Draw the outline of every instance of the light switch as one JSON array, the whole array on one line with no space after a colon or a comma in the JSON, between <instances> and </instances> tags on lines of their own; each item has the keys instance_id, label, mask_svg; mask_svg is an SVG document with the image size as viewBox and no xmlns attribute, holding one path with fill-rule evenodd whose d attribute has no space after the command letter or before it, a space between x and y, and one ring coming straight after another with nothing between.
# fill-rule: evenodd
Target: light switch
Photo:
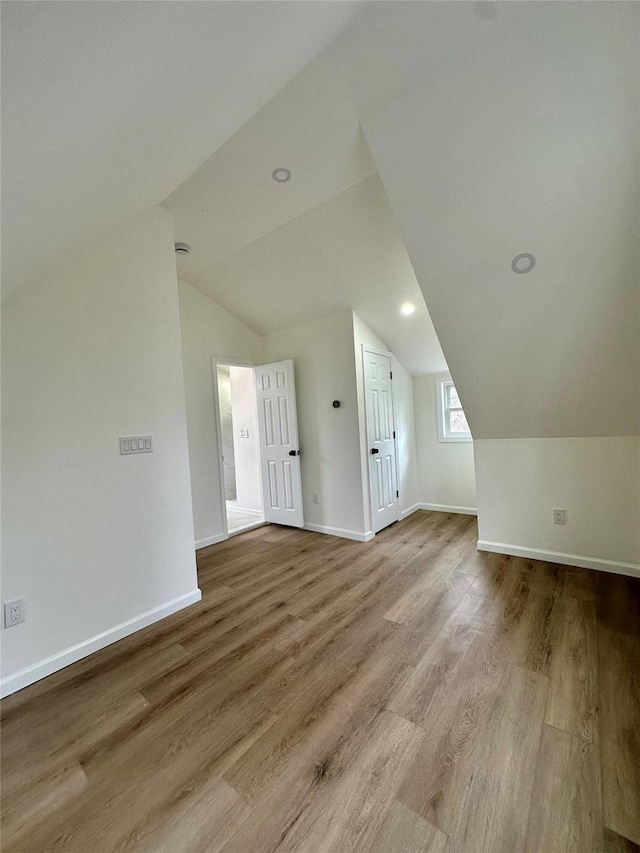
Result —
<instances>
[{"instance_id":1,"label":"light switch","mask_svg":"<svg viewBox=\"0 0 640 853\"><path fill-rule=\"evenodd\" d=\"M120 437L119 441L120 445L120 455L128 455L136 453L149 453L153 452L153 438L150 434L145 436L129 437Z\"/></svg>"}]
</instances>

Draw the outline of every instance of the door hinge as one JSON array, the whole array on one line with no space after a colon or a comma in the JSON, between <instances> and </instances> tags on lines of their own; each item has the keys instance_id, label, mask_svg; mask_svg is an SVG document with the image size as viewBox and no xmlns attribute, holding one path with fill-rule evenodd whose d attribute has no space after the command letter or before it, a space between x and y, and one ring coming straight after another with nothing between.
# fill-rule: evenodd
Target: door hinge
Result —
<instances>
[{"instance_id":1,"label":"door hinge","mask_svg":"<svg viewBox=\"0 0 640 853\"><path fill-rule=\"evenodd\" d=\"M393 437L395 440L396 436L396 432L397 431L393 430Z\"/></svg>"},{"instance_id":2,"label":"door hinge","mask_svg":"<svg viewBox=\"0 0 640 853\"><path fill-rule=\"evenodd\" d=\"M396 497L399 498L399 492L400 491L396 490Z\"/></svg>"},{"instance_id":3,"label":"door hinge","mask_svg":"<svg viewBox=\"0 0 640 853\"><path fill-rule=\"evenodd\" d=\"M393 373L394 372L390 371L390 379L393 379Z\"/></svg>"}]
</instances>

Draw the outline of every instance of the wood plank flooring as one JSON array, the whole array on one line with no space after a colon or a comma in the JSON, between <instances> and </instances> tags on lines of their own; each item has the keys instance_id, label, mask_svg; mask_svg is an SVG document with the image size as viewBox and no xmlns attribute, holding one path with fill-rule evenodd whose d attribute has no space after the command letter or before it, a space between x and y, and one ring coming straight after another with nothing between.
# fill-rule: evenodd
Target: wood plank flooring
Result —
<instances>
[{"instance_id":1,"label":"wood plank flooring","mask_svg":"<svg viewBox=\"0 0 640 853\"><path fill-rule=\"evenodd\" d=\"M2 851L104 853L108 851L188 853L489 853L640 853L640 580L477 552L475 518L419 511L365 544L269 525L197 553L203 601L2 701Z\"/></svg>"}]
</instances>

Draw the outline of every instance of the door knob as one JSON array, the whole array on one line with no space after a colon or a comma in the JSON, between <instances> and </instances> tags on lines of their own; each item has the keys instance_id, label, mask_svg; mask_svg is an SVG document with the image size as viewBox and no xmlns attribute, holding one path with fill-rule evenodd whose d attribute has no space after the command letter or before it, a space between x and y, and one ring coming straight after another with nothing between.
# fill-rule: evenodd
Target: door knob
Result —
<instances>
[{"instance_id":1,"label":"door knob","mask_svg":"<svg viewBox=\"0 0 640 853\"><path fill-rule=\"evenodd\" d=\"M290 456L298 456L300 455L300 451L298 450L290 450L289 453Z\"/></svg>"},{"instance_id":2,"label":"door knob","mask_svg":"<svg viewBox=\"0 0 640 853\"><path fill-rule=\"evenodd\" d=\"M371 454L377 454L379 453L379 449L377 448L372 448L371 450Z\"/></svg>"}]
</instances>

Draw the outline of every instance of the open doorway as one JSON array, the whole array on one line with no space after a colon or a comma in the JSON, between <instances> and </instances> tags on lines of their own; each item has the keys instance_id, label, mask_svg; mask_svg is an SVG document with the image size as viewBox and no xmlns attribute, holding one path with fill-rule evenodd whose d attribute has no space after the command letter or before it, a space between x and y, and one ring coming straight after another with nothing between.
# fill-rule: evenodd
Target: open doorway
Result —
<instances>
[{"instance_id":1,"label":"open doorway","mask_svg":"<svg viewBox=\"0 0 640 853\"><path fill-rule=\"evenodd\" d=\"M261 525L265 521L262 494L254 368L218 363L216 367L222 462L221 470L228 534L233 535Z\"/></svg>"},{"instance_id":2,"label":"open doorway","mask_svg":"<svg viewBox=\"0 0 640 853\"><path fill-rule=\"evenodd\" d=\"M223 516L224 538L254 528L266 522L298 527L304 527L300 458L293 360L289 360L255 367L214 356L212 360L217 428L220 494Z\"/></svg>"}]
</instances>

